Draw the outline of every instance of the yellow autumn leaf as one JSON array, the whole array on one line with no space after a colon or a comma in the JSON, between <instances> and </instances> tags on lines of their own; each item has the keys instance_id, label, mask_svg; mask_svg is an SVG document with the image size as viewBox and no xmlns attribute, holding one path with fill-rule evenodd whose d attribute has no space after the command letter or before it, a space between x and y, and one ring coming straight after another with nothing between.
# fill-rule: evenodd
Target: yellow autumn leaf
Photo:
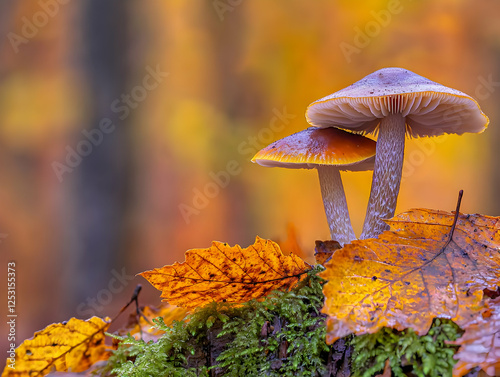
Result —
<instances>
[{"instance_id":1,"label":"yellow autumn leaf","mask_svg":"<svg viewBox=\"0 0 500 377\"><path fill-rule=\"evenodd\" d=\"M1 377L23 377L44 376L53 370L79 372L84 371L98 361L107 359L109 354L104 342L105 334L110 324L110 320L93 317L87 320L72 318L67 322L51 324L44 329L35 333L33 338L25 340L16 350L15 362L9 359Z\"/></svg>"},{"instance_id":2,"label":"yellow autumn leaf","mask_svg":"<svg viewBox=\"0 0 500 377\"><path fill-rule=\"evenodd\" d=\"M426 333L435 317L449 318L463 328L484 311L483 289L495 290L500 283L500 218L477 215L459 215L451 241L449 237L455 215L449 212L417 209L399 215L388 221L392 231L386 231L377 238L355 241L336 251L320 276L329 281L324 287L325 301L323 311L327 316L327 342L331 343L348 334L374 333L384 326L399 329L411 328L421 335Z\"/></svg>"}]
</instances>

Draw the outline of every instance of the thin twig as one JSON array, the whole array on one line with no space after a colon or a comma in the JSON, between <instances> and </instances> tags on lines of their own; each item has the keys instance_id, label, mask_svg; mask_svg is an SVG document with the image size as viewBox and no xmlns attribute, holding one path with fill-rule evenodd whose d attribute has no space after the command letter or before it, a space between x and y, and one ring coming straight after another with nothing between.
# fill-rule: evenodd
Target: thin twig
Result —
<instances>
[{"instance_id":1,"label":"thin twig","mask_svg":"<svg viewBox=\"0 0 500 377\"><path fill-rule=\"evenodd\" d=\"M138 284L135 289L132 295L130 300L127 304L123 306L116 316L110 321L113 322L117 319L119 315L125 311L130 305L133 302L137 303L136 304L136 311L137 315L141 314L139 307L138 300L138 296L142 288L142 284Z\"/></svg>"}]
</instances>

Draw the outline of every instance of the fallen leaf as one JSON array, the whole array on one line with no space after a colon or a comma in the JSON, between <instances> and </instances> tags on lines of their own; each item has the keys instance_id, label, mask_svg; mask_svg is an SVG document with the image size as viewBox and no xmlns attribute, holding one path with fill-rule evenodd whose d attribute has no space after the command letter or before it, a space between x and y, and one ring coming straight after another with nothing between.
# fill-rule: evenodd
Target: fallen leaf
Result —
<instances>
[{"instance_id":1,"label":"fallen leaf","mask_svg":"<svg viewBox=\"0 0 500 377\"><path fill-rule=\"evenodd\" d=\"M310 268L303 260L292 254L286 257L275 242L257 237L254 244L244 249L238 245L231 247L224 243L214 241L209 249L191 249L185 253L187 261L141 273L155 288L162 291L161 297L171 304L190 309L208 304L213 301L220 302L240 303L248 301L254 298L260 298L277 289L288 290L301 280L304 275Z\"/></svg>"},{"instance_id":2,"label":"fallen leaf","mask_svg":"<svg viewBox=\"0 0 500 377\"><path fill-rule=\"evenodd\" d=\"M383 374L379 374L374 377L391 377L392 373L392 371L390 365L390 361L388 358L385 363L384 368Z\"/></svg>"},{"instance_id":3,"label":"fallen leaf","mask_svg":"<svg viewBox=\"0 0 500 377\"><path fill-rule=\"evenodd\" d=\"M101 360L92 365L89 369L81 372L59 372L55 371L48 374L47 373L47 377L97 377L101 375L100 373L102 369L106 367L108 360Z\"/></svg>"},{"instance_id":4,"label":"fallen leaf","mask_svg":"<svg viewBox=\"0 0 500 377\"><path fill-rule=\"evenodd\" d=\"M171 305L167 303L162 303L156 307L152 306L147 306L141 309L142 315L138 316L135 312L129 315L128 322L123 328L117 331L117 335L125 335L129 333L137 339L141 338L146 342L151 340L155 341L164 334L164 332L154 327L152 320L155 318L162 317L165 324L168 325L172 324L174 320L180 320L184 319L187 313L186 309Z\"/></svg>"},{"instance_id":5,"label":"fallen leaf","mask_svg":"<svg viewBox=\"0 0 500 377\"><path fill-rule=\"evenodd\" d=\"M484 295L489 298L494 299L498 297L500 297L500 286L498 286L496 291L494 291L487 289L484 290Z\"/></svg>"},{"instance_id":6,"label":"fallen leaf","mask_svg":"<svg viewBox=\"0 0 500 377\"><path fill-rule=\"evenodd\" d=\"M282 251L287 255L292 253L302 259L306 259L308 257L302 249L298 241L297 231L295 227L292 223L288 223L286 229L287 233L287 237L284 241L280 241L276 242L279 246Z\"/></svg>"},{"instance_id":7,"label":"fallen leaf","mask_svg":"<svg viewBox=\"0 0 500 377\"><path fill-rule=\"evenodd\" d=\"M461 345L454 357L459 362L454 366L453 377L460 377L465 375L473 368L478 366L490 376L500 376L500 298L487 302L491 311L490 315L485 319L479 318L477 322L470 325L466 328L463 336L450 344Z\"/></svg>"},{"instance_id":8,"label":"fallen leaf","mask_svg":"<svg viewBox=\"0 0 500 377\"><path fill-rule=\"evenodd\" d=\"M333 240L321 241L317 240L315 243L315 254L314 254L317 265L318 264L324 265L332 256L334 252L343 247L337 241Z\"/></svg>"},{"instance_id":9,"label":"fallen leaf","mask_svg":"<svg viewBox=\"0 0 500 377\"><path fill-rule=\"evenodd\" d=\"M13 377L46 376L50 371L75 372L83 372L98 361L107 359L109 355L108 350L104 343L105 334L110 324L110 320L93 317L87 320L73 318L66 322L52 324L34 334L33 338L25 340L16 350L15 369L10 369L8 361L1 377Z\"/></svg>"},{"instance_id":10,"label":"fallen leaf","mask_svg":"<svg viewBox=\"0 0 500 377\"><path fill-rule=\"evenodd\" d=\"M327 342L332 343L337 339L351 333L359 334L376 332L384 326L399 329L412 328L420 335L426 334L435 317L449 318L463 328L484 311L483 289L495 290L500 282L500 218L477 215L459 215L451 242L447 243L455 214L442 211L416 209L399 215L386 222L392 227L377 238L355 241L336 252L321 276L329 282L324 286L325 302L323 312L327 314Z\"/></svg>"}]
</instances>

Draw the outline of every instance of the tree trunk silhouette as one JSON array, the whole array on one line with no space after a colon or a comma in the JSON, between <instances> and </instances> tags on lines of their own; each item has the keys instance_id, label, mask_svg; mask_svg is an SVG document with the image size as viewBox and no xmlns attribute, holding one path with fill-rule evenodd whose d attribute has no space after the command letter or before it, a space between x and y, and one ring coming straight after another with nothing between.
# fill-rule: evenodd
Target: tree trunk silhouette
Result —
<instances>
[{"instance_id":1,"label":"tree trunk silhouette","mask_svg":"<svg viewBox=\"0 0 500 377\"><path fill-rule=\"evenodd\" d=\"M110 133L101 133L102 137L94 135L92 150L73 171L75 182L74 196L76 204L72 217L75 222L69 225L74 233L72 255L70 259L72 267L68 302L74 304L76 308L90 297L95 297L100 290L108 286L113 269L121 274L123 263L118 259L120 243L123 237L121 233L129 184L128 169L131 159L126 125L127 119L120 120L111 108L111 104L126 91L128 69L126 65L127 23L127 1L119 0L88 0L83 5L83 12L84 70L90 92L91 114L88 114L89 123L82 125L81 129L90 132L98 130L101 122L108 117L113 122L114 128ZM80 133L75 140L75 146L89 138Z\"/></svg>"}]
</instances>

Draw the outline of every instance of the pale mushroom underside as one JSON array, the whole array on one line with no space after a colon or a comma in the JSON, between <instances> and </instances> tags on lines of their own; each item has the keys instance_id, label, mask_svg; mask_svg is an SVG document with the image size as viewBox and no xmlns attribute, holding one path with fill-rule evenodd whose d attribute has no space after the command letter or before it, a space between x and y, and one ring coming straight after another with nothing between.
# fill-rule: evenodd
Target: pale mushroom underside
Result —
<instances>
[{"instance_id":1,"label":"pale mushroom underside","mask_svg":"<svg viewBox=\"0 0 500 377\"><path fill-rule=\"evenodd\" d=\"M315 102L309 106L307 113L308 122L318 127L336 127L364 134L377 133L381 119L390 114L401 113L405 119L407 135L412 137L435 136L448 133L461 134L468 132L477 133L484 131L488 123L488 118L479 108L477 102L467 95L460 95L437 92L416 92L412 93L395 94L376 97L335 97L329 96Z\"/></svg>"}]
</instances>

